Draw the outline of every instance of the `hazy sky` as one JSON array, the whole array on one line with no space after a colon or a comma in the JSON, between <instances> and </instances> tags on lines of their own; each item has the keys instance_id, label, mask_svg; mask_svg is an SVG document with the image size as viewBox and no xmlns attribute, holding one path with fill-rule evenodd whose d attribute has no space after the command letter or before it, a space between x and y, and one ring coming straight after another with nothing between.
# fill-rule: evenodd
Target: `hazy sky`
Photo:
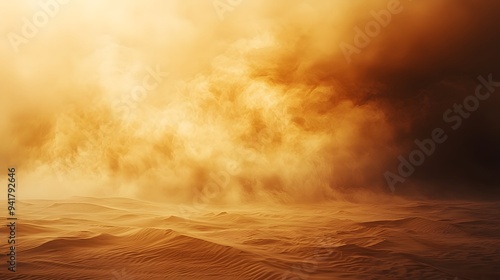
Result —
<instances>
[{"instance_id":1,"label":"hazy sky","mask_svg":"<svg viewBox=\"0 0 500 280\"><path fill-rule=\"evenodd\" d=\"M26 197L57 197L71 195L129 196L150 199L184 201L207 194L213 201L311 201L352 195L359 189L381 194L392 194L384 175L388 171L398 176L399 155L406 159L417 146L413 141L432 137L433 130L440 127L447 137L406 180L395 185L396 193L457 196L498 193L500 168L499 127L500 88L483 86L481 93L491 95L475 104L474 95L482 77L500 82L499 0L348 1L323 0L307 1L222 0L218 1L59 1L0 1L1 67L0 167L17 166L21 192ZM467 99L475 110L460 114L453 105L462 103Z\"/></svg>"}]
</instances>

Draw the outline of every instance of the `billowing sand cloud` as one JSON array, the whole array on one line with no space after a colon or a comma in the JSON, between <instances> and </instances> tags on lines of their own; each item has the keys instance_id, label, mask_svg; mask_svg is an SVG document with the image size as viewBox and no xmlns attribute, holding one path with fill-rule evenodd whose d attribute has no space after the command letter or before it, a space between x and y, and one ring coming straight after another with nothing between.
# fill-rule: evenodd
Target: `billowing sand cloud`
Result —
<instances>
[{"instance_id":1,"label":"billowing sand cloud","mask_svg":"<svg viewBox=\"0 0 500 280\"><path fill-rule=\"evenodd\" d=\"M37 1L0 5L6 16L0 30L6 35L1 50L2 95L0 129L3 136L0 145L1 168L14 165L21 170L25 196L118 195L160 200L216 202L267 201L314 201L349 196L360 189L389 194L384 172L397 169L399 155L407 155L414 147L413 140L428 137L434 128L443 126L442 113L475 91L478 76L491 74L500 81L497 31L500 24L496 16L500 7L497 1L373 1L369 3L338 1L244 1L225 13L221 21L211 1L74 1L58 5L46 24L37 26L33 15L43 10ZM449 133L450 139L398 190L404 192L416 184L418 192L445 193L458 182L463 182L463 193L469 193L466 182L478 182L486 187L475 186L481 193L500 183L493 173L498 170L498 119L495 114L500 99L494 94L458 131ZM366 34L366 25L376 19L390 5L398 5L398 9L365 47L356 44L357 28ZM348 44L358 50L347 57L341 44ZM32 38L25 37L26 24L35 26ZM13 32L27 41L14 41Z\"/></svg>"}]
</instances>

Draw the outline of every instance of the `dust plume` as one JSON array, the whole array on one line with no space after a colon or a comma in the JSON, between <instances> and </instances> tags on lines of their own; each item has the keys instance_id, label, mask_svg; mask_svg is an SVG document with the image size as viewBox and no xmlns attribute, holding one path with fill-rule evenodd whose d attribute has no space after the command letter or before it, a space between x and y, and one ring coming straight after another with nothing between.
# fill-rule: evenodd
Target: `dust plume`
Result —
<instances>
[{"instance_id":1,"label":"dust plume","mask_svg":"<svg viewBox=\"0 0 500 280\"><path fill-rule=\"evenodd\" d=\"M397 167L397 157L411 151L414 139L428 137L432 129L441 125L441 115L449 107L474 91L477 76L491 74L499 80L499 40L495 33L500 25L496 16L500 7L498 1L397 1L401 9L368 45L346 59L346 53L338 46L344 43L353 44L356 25L362 28L374 18L370 11L383 11L391 1L271 1L243 1L219 18L212 1L74 1L61 6L56 15L27 42L13 47L8 38L0 45L2 94L0 132L3 136L0 147L1 168L16 166L22 179L21 190L26 197L52 197L76 195L123 196L164 201L187 201L203 196L214 202L277 201L309 202L349 197L358 192L391 193L382 174ZM498 119L494 113L500 101L497 94L409 180L418 192L445 193L457 182L464 182L462 193L470 193L466 183L482 178L480 191L492 191L499 181L493 174L499 170ZM0 3L6 16L0 30L5 34L22 32L23 17L30 18L39 8L36 1ZM478 153L469 153L474 146Z\"/></svg>"}]
</instances>

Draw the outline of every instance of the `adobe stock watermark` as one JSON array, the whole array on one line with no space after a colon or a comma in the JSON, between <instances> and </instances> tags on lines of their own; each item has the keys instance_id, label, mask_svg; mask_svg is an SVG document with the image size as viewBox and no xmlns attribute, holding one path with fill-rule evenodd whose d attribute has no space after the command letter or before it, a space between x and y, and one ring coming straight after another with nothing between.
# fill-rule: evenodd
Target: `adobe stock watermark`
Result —
<instances>
[{"instance_id":1,"label":"adobe stock watermark","mask_svg":"<svg viewBox=\"0 0 500 280\"><path fill-rule=\"evenodd\" d=\"M209 179L208 183L204 185L199 193L193 200L191 205L183 204L179 206L180 211L183 217L187 217L194 216L195 213L199 214L206 208L209 203L215 199L217 195L225 193L230 185L234 178L242 173L242 166L243 162L236 160L231 160L231 159L226 162L222 171L216 172L212 171L209 175ZM258 152L253 149L236 149L231 153L235 155L237 159L243 159L247 162L255 162L259 160ZM259 142L266 144L270 143L275 135L275 132L269 129L262 129L257 136ZM188 147L188 150L197 153L203 153L203 151L199 151L192 147Z\"/></svg>"},{"instance_id":2,"label":"adobe stock watermark","mask_svg":"<svg viewBox=\"0 0 500 280\"><path fill-rule=\"evenodd\" d=\"M39 9L29 18L25 17L21 18L22 24L19 34L13 31L7 34L7 38L14 52L18 53L22 45L28 44L30 40L34 38L39 34L40 30L46 26L50 21L52 19L60 13L61 7L69 3L71 0L42 0L38 2Z\"/></svg>"},{"instance_id":3,"label":"adobe stock watermark","mask_svg":"<svg viewBox=\"0 0 500 280\"><path fill-rule=\"evenodd\" d=\"M203 186L201 190L193 200L191 205L183 204L179 206L182 217L189 217L202 212L211 201L215 199L217 195L226 192L231 182L233 177L239 175L242 171L241 164L233 159L226 162L223 170L218 172L210 171L209 178L209 182ZM234 153L239 155L239 158L243 158L247 161L252 162L256 160L257 156L256 152L247 150L238 150Z\"/></svg>"},{"instance_id":4,"label":"adobe stock watermark","mask_svg":"<svg viewBox=\"0 0 500 280\"><path fill-rule=\"evenodd\" d=\"M222 22L225 18L225 13L230 12L232 12L235 8L241 4L243 0L214 0L212 3L216 13Z\"/></svg>"},{"instance_id":5,"label":"adobe stock watermark","mask_svg":"<svg viewBox=\"0 0 500 280\"><path fill-rule=\"evenodd\" d=\"M292 269L281 277L281 280L306 280L310 278L309 275L313 274L319 270L322 263L327 263L332 260L337 261L346 260L342 252L342 251L333 249L333 244L338 243L338 240L335 240L331 237L325 236L320 239L315 245L320 247L313 252L313 256L305 260L300 264L292 266Z\"/></svg>"},{"instance_id":6,"label":"adobe stock watermark","mask_svg":"<svg viewBox=\"0 0 500 280\"><path fill-rule=\"evenodd\" d=\"M113 270L111 274L113 275L112 280L135 280L136 278L130 274L127 270L123 268L124 269L118 270Z\"/></svg>"},{"instance_id":7,"label":"adobe stock watermark","mask_svg":"<svg viewBox=\"0 0 500 280\"><path fill-rule=\"evenodd\" d=\"M131 88L129 94L125 96L122 100L114 104L114 110L120 114L124 118L122 119L129 120L132 110L137 107L138 103L142 102L149 94L151 92L157 89L162 82L169 74L165 72L162 72L160 66L156 64L155 68L149 67L146 68L146 74L142 79L141 83Z\"/></svg>"},{"instance_id":8,"label":"adobe stock watermark","mask_svg":"<svg viewBox=\"0 0 500 280\"><path fill-rule=\"evenodd\" d=\"M355 34L353 40L353 44L350 44L344 41L339 44L339 46L344 56L348 63L352 63L352 55L361 53L361 51L369 46L373 38L377 37L382 31L385 28L389 25L392 20L393 16L402 12L404 8L400 0L390 0L387 4L386 9L378 11L372 10L370 13L373 19L365 24L364 29L357 26L354 27ZM413 0L406 0L411 1Z\"/></svg>"},{"instance_id":9,"label":"adobe stock watermark","mask_svg":"<svg viewBox=\"0 0 500 280\"><path fill-rule=\"evenodd\" d=\"M448 138L446 131L442 128L437 127L431 133L431 137L421 140L417 139L414 141L416 148L410 152L407 159L401 155L398 157L399 163L397 174L389 171L384 172L384 176L391 191L395 193L395 184L402 183L415 172L417 167L421 166L426 160L426 159L434 154L439 144L443 144ZM475 90L475 93L464 98L461 104L455 104L443 113L443 119L445 123L449 124L452 130L458 130L463 124L464 120L470 118L471 114L479 109L481 102L488 100L495 91L497 87L500 87L500 82L493 81L493 75L489 74L487 78L480 76L477 78L479 82Z\"/></svg>"}]
</instances>

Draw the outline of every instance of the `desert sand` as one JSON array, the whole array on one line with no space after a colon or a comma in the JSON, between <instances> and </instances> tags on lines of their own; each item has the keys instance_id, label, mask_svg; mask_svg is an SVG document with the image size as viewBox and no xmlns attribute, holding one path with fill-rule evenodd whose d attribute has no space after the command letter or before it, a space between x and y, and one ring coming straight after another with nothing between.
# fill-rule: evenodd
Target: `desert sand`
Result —
<instances>
[{"instance_id":1,"label":"desert sand","mask_svg":"<svg viewBox=\"0 0 500 280\"><path fill-rule=\"evenodd\" d=\"M122 280L143 279L358 279L472 279L476 280L500 279L500 221L498 217L499 203L484 203L461 201L403 201L375 204L338 202L322 203L314 205L247 205L239 207L214 206L209 208L191 208L120 198L99 198L76 197L65 200L27 200L18 202L18 226L17 273L9 272L3 264L1 279L108 279ZM7 251L6 245L2 244L1 251Z\"/></svg>"}]
</instances>

